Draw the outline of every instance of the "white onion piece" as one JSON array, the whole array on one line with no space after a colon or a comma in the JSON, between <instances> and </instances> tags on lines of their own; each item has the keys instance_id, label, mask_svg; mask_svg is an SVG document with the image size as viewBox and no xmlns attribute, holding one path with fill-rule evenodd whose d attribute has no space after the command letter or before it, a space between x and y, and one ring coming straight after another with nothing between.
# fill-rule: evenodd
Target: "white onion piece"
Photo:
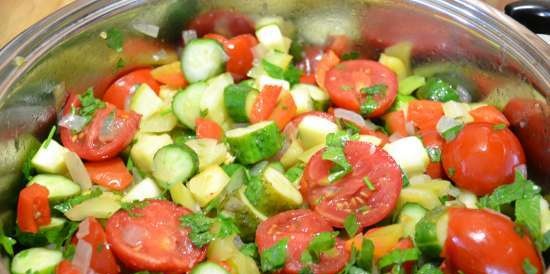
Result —
<instances>
[{"instance_id":1,"label":"white onion piece","mask_svg":"<svg viewBox=\"0 0 550 274\"><path fill-rule=\"evenodd\" d=\"M76 234L76 236L78 239L82 239L88 235L90 231L90 225L89 218L85 218L79 225L78 230Z\"/></svg>"},{"instance_id":2,"label":"white onion piece","mask_svg":"<svg viewBox=\"0 0 550 274\"><path fill-rule=\"evenodd\" d=\"M79 240L76 246L75 251L75 253L72 262L73 265L80 270L80 273L88 274L90 269L90 265L93 251L91 244L86 241L82 240Z\"/></svg>"},{"instance_id":3,"label":"white onion piece","mask_svg":"<svg viewBox=\"0 0 550 274\"><path fill-rule=\"evenodd\" d=\"M80 185L82 190L87 190L92 187L92 183L89 175L82 161L79 156L75 153L71 151L67 151L64 156L64 160L72 180Z\"/></svg>"},{"instance_id":4,"label":"white onion piece","mask_svg":"<svg viewBox=\"0 0 550 274\"><path fill-rule=\"evenodd\" d=\"M413 122L409 121L407 123L406 121L405 127L407 134L411 135L409 136L414 136L415 134L415 127Z\"/></svg>"},{"instance_id":5,"label":"white onion piece","mask_svg":"<svg viewBox=\"0 0 550 274\"><path fill-rule=\"evenodd\" d=\"M58 123L59 126L67 128L73 131L80 132L86 125L88 121L82 116L74 114L69 114L64 116L63 116Z\"/></svg>"},{"instance_id":6,"label":"white onion piece","mask_svg":"<svg viewBox=\"0 0 550 274\"><path fill-rule=\"evenodd\" d=\"M151 24L143 23L134 23L133 26L134 29L141 33L151 37L153 38L157 38L158 37L159 29L160 29L159 26Z\"/></svg>"},{"instance_id":7,"label":"white onion piece","mask_svg":"<svg viewBox=\"0 0 550 274\"><path fill-rule=\"evenodd\" d=\"M196 31L192 29L188 30L183 30L182 33L182 38L183 40L185 45L186 45L191 41L197 38L198 36Z\"/></svg>"},{"instance_id":8,"label":"white onion piece","mask_svg":"<svg viewBox=\"0 0 550 274\"><path fill-rule=\"evenodd\" d=\"M446 131L458 125L461 124L454 119L446 116L442 116L438 122L436 126L436 129L440 135L444 133Z\"/></svg>"},{"instance_id":9,"label":"white onion piece","mask_svg":"<svg viewBox=\"0 0 550 274\"><path fill-rule=\"evenodd\" d=\"M362 116L355 112L341 108L337 108L335 109L334 110L334 115L336 118L343 119L347 121L351 122L358 126L362 127L366 127L366 123L364 118Z\"/></svg>"},{"instance_id":10,"label":"white onion piece","mask_svg":"<svg viewBox=\"0 0 550 274\"><path fill-rule=\"evenodd\" d=\"M527 173L527 166L524 164L520 164L522 165L519 165L515 167L515 171L517 171L521 173L524 178L527 178L528 174Z\"/></svg>"},{"instance_id":11,"label":"white onion piece","mask_svg":"<svg viewBox=\"0 0 550 274\"><path fill-rule=\"evenodd\" d=\"M404 137L400 135L400 134L396 132L392 134L391 134L388 139L388 140L390 143L398 140Z\"/></svg>"}]
</instances>

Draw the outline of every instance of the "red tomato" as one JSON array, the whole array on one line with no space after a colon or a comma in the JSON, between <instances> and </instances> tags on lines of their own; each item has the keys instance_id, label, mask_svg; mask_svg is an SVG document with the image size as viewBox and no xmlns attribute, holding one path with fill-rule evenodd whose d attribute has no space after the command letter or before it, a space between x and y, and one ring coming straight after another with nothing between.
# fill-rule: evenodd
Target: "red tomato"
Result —
<instances>
[{"instance_id":1,"label":"red tomato","mask_svg":"<svg viewBox=\"0 0 550 274\"><path fill-rule=\"evenodd\" d=\"M414 247L414 242L408 237L401 239L393 249L394 250L404 250L409 249ZM413 273L413 269L415 262L413 261L408 261L410 262L405 262L403 265L404 270L405 268L405 273L409 273L407 274Z\"/></svg>"},{"instance_id":2,"label":"red tomato","mask_svg":"<svg viewBox=\"0 0 550 274\"><path fill-rule=\"evenodd\" d=\"M348 36L346 35L335 35L329 37L327 48L331 50L339 56L341 56L346 53L350 51L352 47L352 42Z\"/></svg>"},{"instance_id":3,"label":"red tomato","mask_svg":"<svg viewBox=\"0 0 550 274\"><path fill-rule=\"evenodd\" d=\"M77 154L82 158L91 161L96 161L108 159L116 156L130 144L135 133L139 127L140 115L133 112L128 112L118 109L108 103L104 108L96 110L94 117L90 123L77 135L73 135L70 129L63 127L60 128L60 134L61 140L64 146ZM76 108L80 107L80 102L77 95L71 94L68 99L64 111L65 115L71 112L71 108Z\"/></svg>"},{"instance_id":4,"label":"red tomato","mask_svg":"<svg viewBox=\"0 0 550 274\"><path fill-rule=\"evenodd\" d=\"M449 217L448 231L443 253L445 260L445 265L453 274L459 270L465 273L523 273L523 262L527 260L539 271L536 273L542 273L542 263L536 250L528 236L516 233L514 223L504 215L499 214L484 210L461 208L449 208Z\"/></svg>"},{"instance_id":5,"label":"red tomato","mask_svg":"<svg viewBox=\"0 0 550 274\"><path fill-rule=\"evenodd\" d=\"M297 112L297 108L295 104L294 100L292 96L289 92L285 92L280 96L279 101L269 117L270 120L274 121L281 130L290 122Z\"/></svg>"},{"instance_id":6,"label":"red tomato","mask_svg":"<svg viewBox=\"0 0 550 274\"><path fill-rule=\"evenodd\" d=\"M495 188L501 185L513 182L514 178L515 167L519 165L525 164L525 158L523 150L520 143L512 132L506 128L502 129L496 129L493 124L483 123L472 123L466 125L456 138L443 146L442 157L444 169L448 176L455 184L472 192L478 195L483 195L491 193Z\"/></svg>"},{"instance_id":7,"label":"red tomato","mask_svg":"<svg viewBox=\"0 0 550 274\"><path fill-rule=\"evenodd\" d=\"M248 72L252 67L252 63L254 59L252 48L256 46L258 43L256 39L253 35L247 34L243 34L232 38L228 40L224 43L224 48L229 58L226 64L226 70L232 74L235 79L239 80L245 78Z\"/></svg>"},{"instance_id":8,"label":"red tomato","mask_svg":"<svg viewBox=\"0 0 550 274\"><path fill-rule=\"evenodd\" d=\"M251 123L256 123L262 121L267 120L275 108L276 107L278 98L281 92L281 86L265 86L262 90L254 103L252 107L252 111L249 118Z\"/></svg>"},{"instance_id":9,"label":"red tomato","mask_svg":"<svg viewBox=\"0 0 550 274\"><path fill-rule=\"evenodd\" d=\"M188 84L181 69L181 63L178 61L155 68L151 72L151 76L157 81L170 87L175 89L184 87Z\"/></svg>"},{"instance_id":10,"label":"red tomato","mask_svg":"<svg viewBox=\"0 0 550 274\"><path fill-rule=\"evenodd\" d=\"M63 260L56 268L55 274L81 274L80 270L76 267L69 261L67 260Z\"/></svg>"},{"instance_id":11,"label":"red tomato","mask_svg":"<svg viewBox=\"0 0 550 274\"><path fill-rule=\"evenodd\" d=\"M322 58L324 53L323 49L319 47L305 47L302 55L303 59L297 64L297 68L298 68L304 72L299 82L311 84L316 84L315 75L318 64Z\"/></svg>"},{"instance_id":12,"label":"red tomato","mask_svg":"<svg viewBox=\"0 0 550 274\"><path fill-rule=\"evenodd\" d=\"M129 100L129 96L133 91L137 85L144 83L150 86L154 91L158 93L160 87L158 83L151 74L151 69L138 69L127 74L121 77L114 82L107 90L104 94L102 99L106 102L110 103L115 106L119 109L123 110L127 108L127 103Z\"/></svg>"},{"instance_id":13,"label":"red tomato","mask_svg":"<svg viewBox=\"0 0 550 274\"><path fill-rule=\"evenodd\" d=\"M422 130L418 132L418 133L423 143L426 148L431 148L438 149L441 153L444 142L439 133L435 130ZM443 178L444 174L442 165L441 160L436 162L430 161L428 166L426 172L431 178Z\"/></svg>"},{"instance_id":14,"label":"red tomato","mask_svg":"<svg viewBox=\"0 0 550 274\"><path fill-rule=\"evenodd\" d=\"M316 67L315 74L315 78L318 85L320 87L325 90L326 88L326 77L328 72L339 63L340 63L340 59L339 58L332 50L329 50L323 54L321 59L318 63Z\"/></svg>"},{"instance_id":15,"label":"red tomato","mask_svg":"<svg viewBox=\"0 0 550 274\"><path fill-rule=\"evenodd\" d=\"M49 224L51 220L51 214L48 199L49 192L47 188L41 185L34 183L22 189L19 194L17 213L17 222L21 231L25 232L34 233L38 232L39 226Z\"/></svg>"},{"instance_id":16,"label":"red tomato","mask_svg":"<svg viewBox=\"0 0 550 274\"><path fill-rule=\"evenodd\" d=\"M308 204L312 208L327 220L335 227L343 227L344 219L351 213L356 214L359 224L364 227L377 223L389 215L395 206L402 187L402 175L400 169L391 156L381 149L369 143L354 141L346 143L344 149L345 157L352 167L352 171L340 180L329 185L327 177L334 163L322 159L323 150L315 154L307 164L301 181L301 191ZM371 181L376 190L370 190L364 182L365 176Z\"/></svg>"},{"instance_id":17,"label":"red tomato","mask_svg":"<svg viewBox=\"0 0 550 274\"><path fill-rule=\"evenodd\" d=\"M206 138L215 139L219 141L222 140L223 136L223 129L215 122L211 120L202 118L197 118L196 121L196 130L195 128L197 138L202 139L202 138Z\"/></svg>"},{"instance_id":18,"label":"red tomato","mask_svg":"<svg viewBox=\"0 0 550 274\"><path fill-rule=\"evenodd\" d=\"M408 135L406 128L406 122L404 112L401 110L397 111L395 111L387 113L383 118L386 124L387 129L392 133L396 133L403 137L409 136Z\"/></svg>"},{"instance_id":19,"label":"red tomato","mask_svg":"<svg viewBox=\"0 0 550 274\"><path fill-rule=\"evenodd\" d=\"M287 248L287 257L284 268L281 272L286 274L299 273L303 266L300 260L302 254L308 247L309 243L317 233L332 231L331 226L316 213L307 209L297 209L283 212L269 218L260 224L256 231L256 242L261 253L281 240L288 239ZM345 250L343 241L337 238L336 249L339 254L331 255L321 254L319 263L310 266L311 270L316 274L331 274L338 273L346 264L349 258L349 253Z\"/></svg>"},{"instance_id":20,"label":"red tomato","mask_svg":"<svg viewBox=\"0 0 550 274\"><path fill-rule=\"evenodd\" d=\"M484 106L480 107L470 111L469 113L473 118L475 123L476 122L483 122L495 124L503 124L507 126L510 124L502 112L499 111L496 107L492 106Z\"/></svg>"},{"instance_id":21,"label":"red tomato","mask_svg":"<svg viewBox=\"0 0 550 274\"><path fill-rule=\"evenodd\" d=\"M368 60L353 60L342 62L328 71L325 82L326 88L334 105L358 112L361 110L361 105L368 99L372 99L376 104L373 111L367 114L368 117L378 117L385 113L386 110L390 108L394 101L397 93L397 79L395 73L383 65L377 62ZM379 84L387 86L385 91L372 95L368 95L362 94L360 90L366 87L370 87Z\"/></svg>"},{"instance_id":22,"label":"red tomato","mask_svg":"<svg viewBox=\"0 0 550 274\"><path fill-rule=\"evenodd\" d=\"M127 187L132 183L133 178L123 162L118 156L114 158L97 162L89 162L85 164L86 169L91 178L92 182L112 190L116 190L118 191L123 190Z\"/></svg>"},{"instance_id":23,"label":"red tomato","mask_svg":"<svg viewBox=\"0 0 550 274\"><path fill-rule=\"evenodd\" d=\"M96 273L109 274L115 274L120 273L120 268L111 250L106 241L106 236L102 226L94 217L89 217L80 223L78 232L76 234L76 252L73 259L73 262L78 261L82 263L81 259L86 258L86 254L79 254L80 250L79 245L88 245L92 253L89 263L89 267Z\"/></svg>"},{"instance_id":24,"label":"red tomato","mask_svg":"<svg viewBox=\"0 0 550 274\"><path fill-rule=\"evenodd\" d=\"M249 18L239 13L226 10L211 10L194 18L192 22L188 25L188 29L194 29L200 37L208 33L215 33L220 34L226 37L232 37L241 34L254 33L255 31L253 23Z\"/></svg>"},{"instance_id":25,"label":"red tomato","mask_svg":"<svg viewBox=\"0 0 550 274\"><path fill-rule=\"evenodd\" d=\"M441 101L439 102L428 100L413 100L409 102L407 115L407 119L413 122L415 126L421 130L428 129L436 129L436 126L439 120L444 114Z\"/></svg>"},{"instance_id":26,"label":"red tomato","mask_svg":"<svg viewBox=\"0 0 550 274\"><path fill-rule=\"evenodd\" d=\"M225 44L228 40L227 38L222 35L214 33L209 33L205 35L204 34L203 38L207 38L215 40L219 42L220 44L225 45Z\"/></svg>"},{"instance_id":27,"label":"red tomato","mask_svg":"<svg viewBox=\"0 0 550 274\"><path fill-rule=\"evenodd\" d=\"M181 226L179 217L192 213L187 209L176 205L168 201L162 200L149 200L144 208L136 208L130 211L119 211L108 220L106 228L107 238L112 250L122 263L132 270L145 270L157 272L184 273L191 270L193 266L204 259L206 254L206 248L196 248L188 237L189 232L187 228Z\"/></svg>"}]
</instances>

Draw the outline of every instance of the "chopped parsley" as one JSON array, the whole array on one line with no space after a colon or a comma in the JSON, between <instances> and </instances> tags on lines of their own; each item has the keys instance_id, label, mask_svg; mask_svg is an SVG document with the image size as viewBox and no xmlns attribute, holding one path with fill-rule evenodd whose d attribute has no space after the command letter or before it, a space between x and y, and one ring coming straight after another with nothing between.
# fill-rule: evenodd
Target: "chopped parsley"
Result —
<instances>
[{"instance_id":1,"label":"chopped parsley","mask_svg":"<svg viewBox=\"0 0 550 274\"><path fill-rule=\"evenodd\" d=\"M57 204L52 207L62 213L65 213L71 209L75 206L82 203L87 200L98 197L102 194L102 192L100 188L95 188L90 191L90 192L76 196L70 199L58 204Z\"/></svg>"},{"instance_id":2,"label":"chopped parsley","mask_svg":"<svg viewBox=\"0 0 550 274\"><path fill-rule=\"evenodd\" d=\"M454 177L456 171L455 168L451 167L450 166L447 170L447 173L449 177Z\"/></svg>"},{"instance_id":3,"label":"chopped parsley","mask_svg":"<svg viewBox=\"0 0 550 274\"><path fill-rule=\"evenodd\" d=\"M344 227L348 235L351 237L355 236L355 235L358 231L360 226L358 222L356 214L352 213L349 213L344 220Z\"/></svg>"},{"instance_id":4,"label":"chopped parsley","mask_svg":"<svg viewBox=\"0 0 550 274\"><path fill-rule=\"evenodd\" d=\"M361 88L360 91L362 94L371 95L371 96L383 93L387 90L387 85L383 84L378 84L368 87Z\"/></svg>"},{"instance_id":5,"label":"chopped parsley","mask_svg":"<svg viewBox=\"0 0 550 274\"><path fill-rule=\"evenodd\" d=\"M289 53L293 57L293 61L298 62L300 62L303 58L303 50L304 52L303 44L302 42L296 39L293 39L290 46Z\"/></svg>"},{"instance_id":6,"label":"chopped parsley","mask_svg":"<svg viewBox=\"0 0 550 274\"><path fill-rule=\"evenodd\" d=\"M254 243L245 243L247 244L243 244L243 245L240 249L240 251L241 253L254 259L256 259L259 257L257 245Z\"/></svg>"},{"instance_id":7,"label":"chopped parsley","mask_svg":"<svg viewBox=\"0 0 550 274\"><path fill-rule=\"evenodd\" d=\"M415 273L418 274L443 274L443 272L437 267L431 264L425 264Z\"/></svg>"},{"instance_id":8,"label":"chopped parsley","mask_svg":"<svg viewBox=\"0 0 550 274\"><path fill-rule=\"evenodd\" d=\"M104 102L94 97L94 92L92 88L88 88L85 93L79 95L79 98L81 105L76 114L83 117L86 121L88 124L92 119L97 109L104 108L106 106Z\"/></svg>"},{"instance_id":9,"label":"chopped parsley","mask_svg":"<svg viewBox=\"0 0 550 274\"><path fill-rule=\"evenodd\" d=\"M328 177L328 181L331 183L336 181L340 179L346 175L351 171L352 167L347 161L344 151L344 146L347 141L356 140L360 137L356 134L350 134L346 131L339 131L337 132L328 134L326 138L327 149L323 152L322 157L325 160L329 160L335 164L331 169L331 171Z\"/></svg>"},{"instance_id":10,"label":"chopped parsley","mask_svg":"<svg viewBox=\"0 0 550 274\"><path fill-rule=\"evenodd\" d=\"M464 126L463 124L459 124L448 129L441 133L441 135L447 142L450 141L454 140L463 128Z\"/></svg>"},{"instance_id":11,"label":"chopped parsley","mask_svg":"<svg viewBox=\"0 0 550 274\"><path fill-rule=\"evenodd\" d=\"M107 44L108 47L115 50L117 52L122 52L123 48L123 34L119 29L115 28L111 28L106 31L106 37L105 37Z\"/></svg>"},{"instance_id":12,"label":"chopped parsley","mask_svg":"<svg viewBox=\"0 0 550 274\"><path fill-rule=\"evenodd\" d=\"M427 147L426 149L429 157L432 163L439 163L441 160L441 151L439 147L435 147L431 146L433 147Z\"/></svg>"},{"instance_id":13,"label":"chopped parsley","mask_svg":"<svg viewBox=\"0 0 550 274\"><path fill-rule=\"evenodd\" d=\"M496 130L502 130L506 128L506 124L502 123L497 124L493 125L493 129Z\"/></svg>"},{"instance_id":14,"label":"chopped parsley","mask_svg":"<svg viewBox=\"0 0 550 274\"><path fill-rule=\"evenodd\" d=\"M359 58L360 56L359 52L355 51L351 51L343 54L341 58L343 61L348 60L354 60Z\"/></svg>"},{"instance_id":15,"label":"chopped parsley","mask_svg":"<svg viewBox=\"0 0 550 274\"><path fill-rule=\"evenodd\" d=\"M287 69L285 70L282 68L267 61L268 60L262 59L261 63L264 70L270 77L278 79L282 79L288 81L291 85L299 83L300 78L302 73L299 69L292 65L289 65Z\"/></svg>"},{"instance_id":16,"label":"chopped parsley","mask_svg":"<svg viewBox=\"0 0 550 274\"><path fill-rule=\"evenodd\" d=\"M541 190L540 187L535 184L530 180L526 179L518 170L515 174L515 179L513 183L500 186L494 190L491 194L481 197L479 201L479 207L483 207L490 208L494 210L500 210L500 206L522 199L528 199L533 197L540 193Z\"/></svg>"},{"instance_id":17,"label":"chopped parsley","mask_svg":"<svg viewBox=\"0 0 550 274\"><path fill-rule=\"evenodd\" d=\"M373 184L367 176L366 175L363 179L364 184L368 187L368 189L372 191L376 190L375 186Z\"/></svg>"},{"instance_id":18,"label":"chopped parsley","mask_svg":"<svg viewBox=\"0 0 550 274\"><path fill-rule=\"evenodd\" d=\"M204 215L204 214L200 212L183 216L179 219L182 225L190 228L189 238L190 238L194 245L200 248L207 244L216 238L224 238L240 232L239 231L232 218L220 215L216 218L211 218ZM217 233L212 230L214 224L219 224Z\"/></svg>"},{"instance_id":19,"label":"chopped parsley","mask_svg":"<svg viewBox=\"0 0 550 274\"><path fill-rule=\"evenodd\" d=\"M33 175L32 159L38 150L39 148L35 146L33 146L31 150L28 152L27 156L24 161L22 165L21 170L23 175L27 180L31 180Z\"/></svg>"},{"instance_id":20,"label":"chopped parsley","mask_svg":"<svg viewBox=\"0 0 550 274\"><path fill-rule=\"evenodd\" d=\"M355 246L352 245L351 253L350 255L350 259L345 267L341 273L344 274L367 274L372 270L372 266L374 253L374 244L369 239L363 238L361 249L360 252L356 250Z\"/></svg>"},{"instance_id":21,"label":"chopped parsley","mask_svg":"<svg viewBox=\"0 0 550 274\"><path fill-rule=\"evenodd\" d=\"M320 259L321 254L325 253L333 249L335 245L336 241L336 237L338 236L338 232L323 232L316 234L310 242L307 249L302 253L301 258L301 262L304 264L318 263Z\"/></svg>"},{"instance_id":22,"label":"chopped parsley","mask_svg":"<svg viewBox=\"0 0 550 274\"><path fill-rule=\"evenodd\" d=\"M262 252L260 257L261 267L262 272L266 272L273 271L279 269L283 267L285 263L287 255L287 247L288 239L284 239L279 241L275 244Z\"/></svg>"},{"instance_id":23,"label":"chopped parsley","mask_svg":"<svg viewBox=\"0 0 550 274\"><path fill-rule=\"evenodd\" d=\"M538 273L538 271L536 267L532 265L528 258L524 259L523 264L522 262L522 267L525 273L528 274L534 274Z\"/></svg>"},{"instance_id":24,"label":"chopped parsley","mask_svg":"<svg viewBox=\"0 0 550 274\"><path fill-rule=\"evenodd\" d=\"M16 240L10 237L5 235L3 231L0 231L0 244L4 250L8 255L13 256L14 254L13 247L16 243Z\"/></svg>"},{"instance_id":25,"label":"chopped parsley","mask_svg":"<svg viewBox=\"0 0 550 274\"><path fill-rule=\"evenodd\" d=\"M369 96L368 96L365 101L361 104L360 109L360 113L363 115L368 115L375 111L378 107L378 104L374 99Z\"/></svg>"},{"instance_id":26,"label":"chopped parsley","mask_svg":"<svg viewBox=\"0 0 550 274\"><path fill-rule=\"evenodd\" d=\"M117 70L123 68L126 64L124 60L125 59L120 58L117 60L116 67Z\"/></svg>"},{"instance_id":27,"label":"chopped parsley","mask_svg":"<svg viewBox=\"0 0 550 274\"><path fill-rule=\"evenodd\" d=\"M421 254L417 248L410 248L408 249L399 249L391 251L390 253L380 258L378 262L379 268L382 269L389 266L395 265L399 268L403 263L410 261L414 261L419 259Z\"/></svg>"},{"instance_id":28,"label":"chopped parsley","mask_svg":"<svg viewBox=\"0 0 550 274\"><path fill-rule=\"evenodd\" d=\"M125 210L126 211L131 211L135 209L142 209L148 205L150 203L146 200L142 200L144 201L123 202L121 204L121 209Z\"/></svg>"},{"instance_id":29,"label":"chopped parsley","mask_svg":"<svg viewBox=\"0 0 550 274\"><path fill-rule=\"evenodd\" d=\"M542 198L539 194L531 197L527 198L520 199L515 202L515 222L522 227L525 227L529 232L531 236L535 239L542 237L541 232L541 224L540 217L541 219L540 200Z\"/></svg>"},{"instance_id":30,"label":"chopped parsley","mask_svg":"<svg viewBox=\"0 0 550 274\"><path fill-rule=\"evenodd\" d=\"M43 143L42 146L43 148L47 148L51 141L52 140L57 128L56 126L53 126L50 131L47 137Z\"/></svg>"}]
</instances>

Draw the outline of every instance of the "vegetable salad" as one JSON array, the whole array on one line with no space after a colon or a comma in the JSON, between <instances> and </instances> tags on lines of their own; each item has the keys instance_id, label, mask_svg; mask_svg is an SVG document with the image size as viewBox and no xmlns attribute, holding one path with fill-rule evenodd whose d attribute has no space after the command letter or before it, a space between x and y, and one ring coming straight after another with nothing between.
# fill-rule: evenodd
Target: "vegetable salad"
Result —
<instances>
[{"instance_id":1,"label":"vegetable salad","mask_svg":"<svg viewBox=\"0 0 550 274\"><path fill-rule=\"evenodd\" d=\"M495 106L477 102L458 72L423 74L413 73L410 57L412 44L405 42L389 46L374 59L345 35L331 36L324 46L304 44L294 33L293 24L278 17L261 18L255 22L242 15L226 11L212 11L195 18L183 33L180 61L155 67L129 70L104 91L91 89L69 95L59 118L46 140L24 165L25 187L19 192L15 233L1 233L0 242L11 259L10 268L14 274L141 273L243 274L264 273L327 274L390 273L543 273L541 254L550 244L550 211L539 186L527 178L524 149L510 128L509 118ZM120 52L124 41L121 31L113 29L103 33L110 48ZM223 29L211 22L218 20L229 22Z\"/></svg>"}]
</instances>

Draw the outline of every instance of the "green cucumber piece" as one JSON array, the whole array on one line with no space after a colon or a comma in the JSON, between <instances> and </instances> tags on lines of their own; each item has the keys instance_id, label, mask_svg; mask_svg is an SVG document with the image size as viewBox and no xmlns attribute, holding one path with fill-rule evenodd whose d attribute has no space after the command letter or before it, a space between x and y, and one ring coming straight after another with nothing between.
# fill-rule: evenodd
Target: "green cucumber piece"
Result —
<instances>
[{"instance_id":1,"label":"green cucumber piece","mask_svg":"<svg viewBox=\"0 0 550 274\"><path fill-rule=\"evenodd\" d=\"M262 178L262 183L263 193L262 197L258 203L257 208L266 215L271 216L277 213L288 210L298 208L303 203L303 199L300 193L292 183L278 170L272 167L268 167L264 172Z\"/></svg>"},{"instance_id":2,"label":"green cucumber piece","mask_svg":"<svg viewBox=\"0 0 550 274\"><path fill-rule=\"evenodd\" d=\"M243 128L238 128L230 130L226 132L226 139L233 153L239 162L243 164L253 164L265 159L270 158L278 152L282 146L283 137L281 135L276 125L273 121L265 121Z\"/></svg>"},{"instance_id":3,"label":"green cucumber piece","mask_svg":"<svg viewBox=\"0 0 550 274\"><path fill-rule=\"evenodd\" d=\"M439 207L429 212L416 224L414 238L416 245L421 251L424 254L429 257L435 258L439 258L447 237L448 219L448 214L446 208Z\"/></svg>"},{"instance_id":4,"label":"green cucumber piece","mask_svg":"<svg viewBox=\"0 0 550 274\"><path fill-rule=\"evenodd\" d=\"M275 65L283 69L284 70L286 70L288 66L291 62L293 57L291 55L274 50L271 50L262 58L271 64Z\"/></svg>"},{"instance_id":5,"label":"green cucumber piece","mask_svg":"<svg viewBox=\"0 0 550 274\"><path fill-rule=\"evenodd\" d=\"M329 98L328 94L316 86L307 84L297 84L292 87L290 92L296 104L298 113L301 113L315 110L320 111L325 111L329 104Z\"/></svg>"},{"instance_id":6,"label":"green cucumber piece","mask_svg":"<svg viewBox=\"0 0 550 274\"><path fill-rule=\"evenodd\" d=\"M249 114L252 107L259 93L258 91L247 85L239 84L237 85L233 84L226 87L224 91L224 104L230 118L234 121L240 123L245 123L249 121Z\"/></svg>"},{"instance_id":7,"label":"green cucumber piece","mask_svg":"<svg viewBox=\"0 0 550 274\"><path fill-rule=\"evenodd\" d=\"M77 184L63 176L59 175L47 174L39 174L32 178L28 184L29 185L36 183L43 186L47 188L49 192L48 197L49 201L57 202L71 197L79 194L81 190L80 185Z\"/></svg>"},{"instance_id":8,"label":"green cucumber piece","mask_svg":"<svg viewBox=\"0 0 550 274\"><path fill-rule=\"evenodd\" d=\"M142 115L142 119L145 119L161 110L164 104L162 99L157 95L153 89L146 84L140 84L131 98L130 103L130 110Z\"/></svg>"},{"instance_id":9,"label":"green cucumber piece","mask_svg":"<svg viewBox=\"0 0 550 274\"><path fill-rule=\"evenodd\" d=\"M386 145L385 144L384 148L396 162L406 174L409 177L416 174L420 174L425 172L428 165L429 165L430 161L427 151L419 138L415 136L404 137Z\"/></svg>"},{"instance_id":10,"label":"green cucumber piece","mask_svg":"<svg viewBox=\"0 0 550 274\"><path fill-rule=\"evenodd\" d=\"M338 125L335 123L327 119L313 115L308 115L302 119L298 126L298 138L301 142L303 148L306 152L309 149L318 145L325 144L326 138L328 134L336 132L338 129Z\"/></svg>"},{"instance_id":11,"label":"green cucumber piece","mask_svg":"<svg viewBox=\"0 0 550 274\"><path fill-rule=\"evenodd\" d=\"M232 196L224 203L222 213L233 218L235 223L239 228L240 233L239 235L244 242L254 242L257 225L268 218L265 215L256 209L248 199L245 194L246 186L243 186Z\"/></svg>"},{"instance_id":12,"label":"green cucumber piece","mask_svg":"<svg viewBox=\"0 0 550 274\"><path fill-rule=\"evenodd\" d=\"M402 208L398 218L398 222L403 224L404 234L410 237L414 237L415 233L415 227L418 222L426 215L427 211L425 208L418 204L414 203L406 203Z\"/></svg>"},{"instance_id":13,"label":"green cucumber piece","mask_svg":"<svg viewBox=\"0 0 550 274\"><path fill-rule=\"evenodd\" d=\"M182 70L187 80L191 83L205 80L214 76L222 72L223 70L225 61L227 57L221 44L213 39L195 39L186 45L181 54L181 62Z\"/></svg>"},{"instance_id":14,"label":"green cucumber piece","mask_svg":"<svg viewBox=\"0 0 550 274\"><path fill-rule=\"evenodd\" d=\"M57 265L63 260L63 255L61 251L48 249L39 247L35 247L21 251L15 255L12 261L11 266L11 272L14 274L26 274L30 273L37 274L51 274L55 273L55 269Z\"/></svg>"},{"instance_id":15,"label":"green cucumber piece","mask_svg":"<svg viewBox=\"0 0 550 274\"><path fill-rule=\"evenodd\" d=\"M174 184L180 182L185 182L198 171L199 162L197 154L192 149L185 145L178 145L172 144L163 147L156 152L153 159L153 167L152 174L161 187L168 190Z\"/></svg>"},{"instance_id":16,"label":"green cucumber piece","mask_svg":"<svg viewBox=\"0 0 550 274\"><path fill-rule=\"evenodd\" d=\"M195 129L195 122L197 118L201 117L200 105L201 99L207 86L205 82L198 82L188 86L183 90L178 92L174 97L172 104L172 110L174 114L181 123L187 127L191 129Z\"/></svg>"},{"instance_id":17,"label":"green cucumber piece","mask_svg":"<svg viewBox=\"0 0 550 274\"><path fill-rule=\"evenodd\" d=\"M148 199L158 198L162 195L162 191L158 186L155 181L150 178L145 178L130 188L128 192L124 195L121 201L124 202L142 201Z\"/></svg>"},{"instance_id":18,"label":"green cucumber piece","mask_svg":"<svg viewBox=\"0 0 550 274\"><path fill-rule=\"evenodd\" d=\"M193 150L197 154L199 166L198 167L199 171L203 171L208 167L212 165L220 165L225 162L228 154L226 145L222 143L218 143L215 139L193 139L185 142L185 144Z\"/></svg>"},{"instance_id":19,"label":"green cucumber piece","mask_svg":"<svg viewBox=\"0 0 550 274\"><path fill-rule=\"evenodd\" d=\"M302 155L304 151L300 143L297 139L293 139L287 149L282 156L280 160L281 164L286 168L288 168L298 163L299 159L298 159L300 155Z\"/></svg>"},{"instance_id":20,"label":"green cucumber piece","mask_svg":"<svg viewBox=\"0 0 550 274\"><path fill-rule=\"evenodd\" d=\"M229 272L219 265L215 263L211 262L203 262L196 266L191 270L190 274L230 274Z\"/></svg>"},{"instance_id":21,"label":"green cucumber piece","mask_svg":"<svg viewBox=\"0 0 550 274\"><path fill-rule=\"evenodd\" d=\"M39 227L38 233L31 233L21 232L16 226L16 238L18 243L24 246L30 247L37 246L44 246L48 244L54 244L56 239L60 237L64 231L65 225L67 222L64 218L52 217L49 225Z\"/></svg>"},{"instance_id":22,"label":"green cucumber piece","mask_svg":"<svg viewBox=\"0 0 550 274\"><path fill-rule=\"evenodd\" d=\"M93 217L101 219L105 219L108 218L121 208L121 200L120 196L110 192L103 192L100 196L86 200L81 203L76 205L64 213L67 218L72 221L81 221L88 217Z\"/></svg>"},{"instance_id":23,"label":"green cucumber piece","mask_svg":"<svg viewBox=\"0 0 550 274\"><path fill-rule=\"evenodd\" d=\"M33 157L31 161L32 166L39 172L57 174L61 174L67 172L64 155L67 149L54 140L50 140L47 146L45 144L41 145L37 152Z\"/></svg>"},{"instance_id":24,"label":"green cucumber piece","mask_svg":"<svg viewBox=\"0 0 550 274\"><path fill-rule=\"evenodd\" d=\"M156 113L145 119L141 119L140 124L139 132L144 133L162 133L169 132L176 127L178 121L176 117L169 108L164 107L160 111Z\"/></svg>"},{"instance_id":25,"label":"green cucumber piece","mask_svg":"<svg viewBox=\"0 0 550 274\"><path fill-rule=\"evenodd\" d=\"M205 118L211 119L220 125L225 129L228 127L226 123L229 119L227 111L224 105L224 92L225 88L233 83L233 79L230 73L224 73L208 80L206 89L201 99L200 104L200 110L203 115L201 115Z\"/></svg>"},{"instance_id":26,"label":"green cucumber piece","mask_svg":"<svg viewBox=\"0 0 550 274\"><path fill-rule=\"evenodd\" d=\"M173 142L169 134L164 134L156 135L152 134L141 134L137 139L136 143L132 147L130 151L130 155L133 161L140 170L147 173L151 172L153 168L153 161L155 153L160 149L165 146L173 143Z\"/></svg>"},{"instance_id":27,"label":"green cucumber piece","mask_svg":"<svg viewBox=\"0 0 550 274\"><path fill-rule=\"evenodd\" d=\"M222 168L216 165L212 165L192 178L187 184L188 189L193 195L193 196L200 206L203 207L218 196L229 182L230 178L225 172Z\"/></svg>"}]
</instances>

